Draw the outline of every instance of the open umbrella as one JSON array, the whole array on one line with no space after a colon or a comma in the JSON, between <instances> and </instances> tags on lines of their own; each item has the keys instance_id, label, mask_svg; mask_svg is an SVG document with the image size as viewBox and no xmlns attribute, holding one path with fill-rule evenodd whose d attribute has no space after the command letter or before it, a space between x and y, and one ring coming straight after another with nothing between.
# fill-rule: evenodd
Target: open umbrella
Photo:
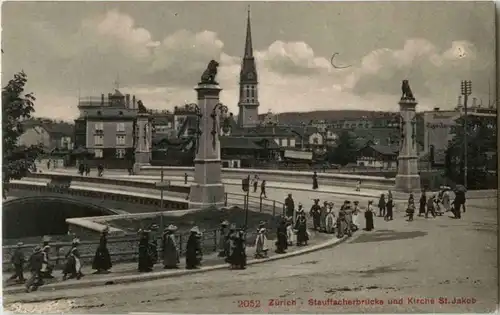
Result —
<instances>
[{"instance_id":1,"label":"open umbrella","mask_svg":"<svg viewBox=\"0 0 500 315\"><path fill-rule=\"evenodd\" d=\"M465 186L461 185L456 185L455 190L457 192L465 192L463 193L467 192L467 188L466 190Z\"/></svg>"}]
</instances>

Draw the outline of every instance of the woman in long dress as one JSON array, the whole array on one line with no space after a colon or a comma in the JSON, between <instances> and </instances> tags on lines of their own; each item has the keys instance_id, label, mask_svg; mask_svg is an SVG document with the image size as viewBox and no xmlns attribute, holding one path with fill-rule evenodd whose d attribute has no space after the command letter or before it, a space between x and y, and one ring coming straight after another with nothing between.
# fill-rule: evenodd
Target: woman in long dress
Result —
<instances>
[{"instance_id":1,"label":"woman in long dress","mask_svg":"<svg viewBox=\"0 0 500 315\"><path fill-rule=\"evenodd\" d=\"M374 228L374 223L373 219L374 215L373 210L373 202L371 199L368 203L368 206L366 211L365 212L365 225L366 223L365 230L368 231L372 231Z\"/></svg>"},{"instance_id":2,"label":"woman in long dress","mask_svg":"<svg viewBox=\"0 0 500 315\"><path fill-rule=\"evenodd\" d=\"M169 225L164 231L162 238L162 252L164 269L177 269L180 262L179 256L179 252L177 246L174 233L177 229L177 227L173 225Z\"/></svg>"},{"instance_id":3,"label":"woman in long dress","mask_svg":"<svg viewBox=\"0 0 500 315\"><path fill-rule=\"evenodd\" d=\"M352 212L351 219L352 217L352 223L353 231L357 231L359 228L359 203L358 201L354 201L354 208Z\"/></svg>"},{"instance_id":4,"label":"woman in long dress","mask_svg":"<svg viewBox=\"0 0 500 315\"><path fill-rule=\"evenodd\" d=\"M266 258L268 250L267 245L267 238L265 234L266 233L266 229L265 228L261 228L258 233L255 244L256 250L255 254L255 258Z\"/></svg>"},{"instance_id":5,"label":"woman in long dress","mask_svg":"<svg viewBox=\"0 0 500 315\"><path fill-rule=\"evenodd\" d=\"M320 231L325 232L326 230L326 218L328 211L328 202L326 201L325 200L322 208L321 206L320 213Z\"/></svg>"},{"instance_id":6,"label":"woman in long dress","mask_svg":"<svg viewBox=\"0 0 500 315\"><path fill-rule=\"evenodd\" d=\"M446 187L442 195L442 203L443 207L445 210L445 212L447 212L451 210L450 197L449 191Z\"/></svg>"},{"instance_id":7,"label":"woman in long dress","mask_svg":"<svg viewBox=\"0 0 500 315\"><path fill-rule=\"evenodd\" d=\"M294 231L293 221L294 221L293 217L289 217L288 216L286 225L287 237L287 244L288 246L292 246L296 241L296 235Z\"/></svg>"},{"instance_id":8,"label":"woman in long dress","mask_svg":"<svg viewBox=\"0 0 500 315\"><path fill-rule=\"evenodd\" d=\"M229 235L228 230L229 223L226 219L220 224L219 235L219 252L218 257L227 257L228 253L228 233Z\"/></svg>"},{"instance_id":9,"label":"woman in long dress","mask_svg":"<svg viewBox=\"0 0 500 315\"><path fill-rule=\"evenodd\" d=\"M149 242L150 234L150 230L141 230L139 232L140 237L139 242L139 246L138 269L139 272L151 272L153 268L154 264L154 258L151 251L151 245Z\"/></svg>"},{"instance_id":10,"label":"woman in long dress","mask_svg":"<svg viewBox=\"0 0 500 315\"><path fill-rule=\"evenodd\" d=\"M414 214L415 210L415 205L414 198L413 194L410 194L408 202L407 210L406 210L409 222L413 221Z\"/></svg>"},{"instance_id":11,"label":"woman in long dress","mask_svg":"<svg viewBox=\"0 0 500 315\"><path fill-rule=\"evenodd\" d=\"M191 229L189 238L188 239L186 247L186 269L198 269L201 265L202 258L201 237L201 233L198 227L196 226Z\"/></svg>"},{"instance_id":12,"label":"woman in long dress","mask_svg":"<svg viewBox=\"0 0 500 315\"><path fill-rule=\"evenodd\" d=\"M92 265L92 268L98 273L103 273L108 271L112 266L112 264L109 252L107 248L107 236L109 231L109 227L107 227L101 232L100 242L95 254Z\"/></svg>"},{"instance_id":13,"label":"woman in long dress","mask_svg":"<svg viewBox=\"0 0 500 315\"><path fill-rule=\"evenodd\" d=\"M332 234L335 232L336 220L335 213L334 215L333 208L334 205L331 201L328 205L328 208L326 218L326 233L331 234Z\"/></svg>"},{"instance_id":14,"label":"woman in long dress","mask_svg":"<svg viewBox=\"0 0 500 315\"><path fill-rule=\"evenodd\" d=\"M280 254L285 253L288 247L287 234L287 222L286 218L282 217L279 225L277 228L277 239L275 244L276 246L276 253Z\"/></svg>"},{"instance_id":15,"label":"woman in long dress","mask_svg":"<svg viewBox=\"0 0 500 315\"><path fill-rule=\"evenodd\" d=\"M76 238L72 242L72 246L70 250L66 256L67 260L63 272L63 280L68 279L68 274L70 275L69 279L76 278L78 281L83 275L81 271L82 267L79 253L77 248L80 243L80 239Z\"/></svg>"}]
</instances>

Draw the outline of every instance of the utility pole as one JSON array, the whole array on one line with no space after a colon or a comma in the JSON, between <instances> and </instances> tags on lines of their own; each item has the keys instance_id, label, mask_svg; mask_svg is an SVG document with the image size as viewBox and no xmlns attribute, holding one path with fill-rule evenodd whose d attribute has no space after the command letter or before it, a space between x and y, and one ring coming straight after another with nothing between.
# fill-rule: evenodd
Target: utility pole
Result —
<instances>
[{"instance_id":1,"label":"utility pole","mask_svg":"<svg viewBox=\"0 0 500 315\"><path fill-rule=\"evenodd\" d=\"M464 97L464 127L463 125L464 138L464 182L463 184L466 189L467 187L467 182L468 162L468 136L467 138L468 130L468 109L467 104L468 100L468 96L471 95L472 87L472 82L469 80L461 80L461 93Z\"/></svg>"}]
</instances>

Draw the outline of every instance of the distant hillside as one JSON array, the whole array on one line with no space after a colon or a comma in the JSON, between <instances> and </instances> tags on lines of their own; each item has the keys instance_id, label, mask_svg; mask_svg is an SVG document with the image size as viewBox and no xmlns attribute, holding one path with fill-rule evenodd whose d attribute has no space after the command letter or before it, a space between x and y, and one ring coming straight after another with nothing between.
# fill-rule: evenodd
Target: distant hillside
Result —
<instances>
[{"instance_id":1,"label":"distant hillside","mask_svg":"<svg viewBox=\"0 0 500 315\"><path fill-rule=\"evenodd\" d=\"M369 119L386 116L394 113L392 112L373 111L357 110L321 110L323 111L299 112L288 112L276 114L278 118L280 124L299 124L303 122L309 123L311 120L316 121L325 120L325 121L348 120L352 120L361 119L364 115ZM260 114L259 118L263 119L267 114Z\"/></svg>"}]
</instances>

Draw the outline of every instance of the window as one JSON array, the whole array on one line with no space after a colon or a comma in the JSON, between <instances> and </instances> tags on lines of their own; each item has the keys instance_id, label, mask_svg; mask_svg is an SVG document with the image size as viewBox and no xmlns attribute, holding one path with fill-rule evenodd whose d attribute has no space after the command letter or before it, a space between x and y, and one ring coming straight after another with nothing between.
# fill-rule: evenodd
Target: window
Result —
<instances>
[{"instance_id":1,"label":"window","mask_svg":"<svg viewBox=\"0 0 500 315\"><path fill-rule=\"evenodd\" d=\"M94 153L95 158L103 158L103 150L101 149L96 149L95 148Z\"/></svg>"},{"instance_id":2,"label":"window","mask_svg":"<svg viewBox=\"0 0 500 315\"><path fill-rule=\"evenodd\" d=\"M288 139L282 139L281 143L282 141L282 147L287 147L288 145Z\"/></svg>"},{"instance_id":3,"label":"window","mask_svg":"<svg viewBox=\"0 0 500 315\"><path fill-rule=\"evenodd\" d=\"M101 122L96 122L94 126L95 126L95 131L103 131L103 123Z\"/></svg>"},{"instance_id":4,"label":"window","mask_svg":"<svg viewBox=\"0 0 500 315\"><path fill-rule=\"evenodd\" d=\"M124 132L125 130L125 124L124 122L120 122L118 123L117 123L116 127L116 131L119 132Z\"/></svg>"},{"instance_id":5,"label":"window","mask_svg":"<svg viewBox=\"0 0 500 315\"><path fill-rule=\"evenodd\" d=\"M122 159L125 158L126 150L124 149L116 149L116 158Z\"/></svg>"},{"instance_id":6,"label":"window","mask_svg":"<svg viewBox=\"0 0 500 315\"><path fill-rule=\"evenodd\" d=\"M101 135L95 135L94 138L94 145L103 145L103 138L105 138Z\"/></svg>"},{"instance_id":7,"label":"window","mask_svg":"<svg viewBox=\"0 0 500 315\"><path fill-rule=\"evenodd\" d=\"M291 139L289 140L290 146L291 147L295 147L296 145L296 140L295 139Z\"/></svg>"},{"instance_id":8,"label":"window","mask_svg":"<svg viewBox=\"0 0 500 315\"><path fill-rule=\"evenodd\" d=\"M251 97L254 98L255 96L255 88L253 85L251 88Z\"/></svg>"},{"instance_id":9,"label":"window","mask_svg":"<svg viewBox=\"0 0 500 315\"><path fill-rule=\"evenodd\" d=\"M121 135L119 136L117 136L116 139L116 145L125 145L125 136Z\"/></svg>"},{"instance_id":10,"label":"window","mask_svg":"<svg viewBox=\"0 0 500 315\"><path fill-rule=\"evenodd\" d=\"M318 137L314 137L313 140L313 144L317 145L318 143L319 145L319 141Z\"/></svg>"}]
</instances>

